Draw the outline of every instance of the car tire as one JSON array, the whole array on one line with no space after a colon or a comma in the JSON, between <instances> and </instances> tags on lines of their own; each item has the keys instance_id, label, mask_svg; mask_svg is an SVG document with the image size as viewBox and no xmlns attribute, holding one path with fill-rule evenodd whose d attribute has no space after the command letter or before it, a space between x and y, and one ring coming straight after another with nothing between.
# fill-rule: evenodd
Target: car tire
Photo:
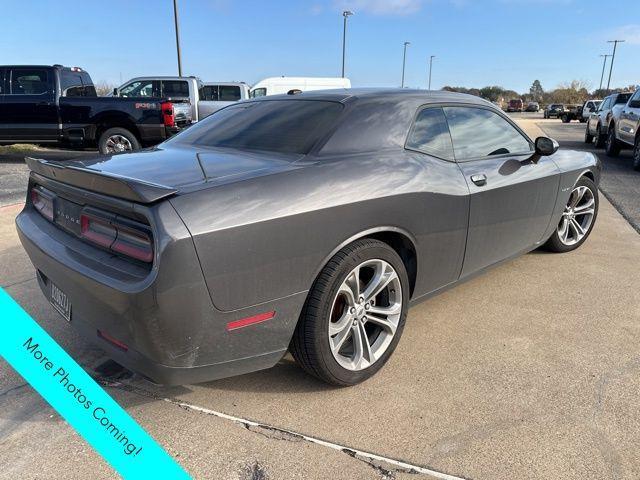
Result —
<instances>
[{"instance_id":1,"label":"car tire","mask_svg":"<svg viewBox=\"0 0 640 480\"><path fill-rule=\"evenodd\" d=\"M640 136L637 136L635 142L633 152L633 169L637 171L640 171Z\"/></svg>"},{"instance_id":2,"label":"car tire","mask_svg":"<svg viewBox=\"0 0 640 480\"><path fill-rule=\"evenodd\" d=\"M598 190L592 179L582 176L573 188L558 225L544 246L547 250L557 253L565 253L579 248L589 236L595 224L599 207Z\"/></svg>"},{"instance_id":3,"label":"car tire","mask_svg":"<svg viewBox=\"0 0 640 480\"><path fill-rule=\"evenodd\" d=\"M124 128L116 127L105 130L100 136L98 144L98 148L101 154L105 154L111 155L123 153L128 153L139 150L141 147L139 142L133 133Z\"/></svg>"},{"instance_id":4,"label":"car tire","mask_svg":"<svg viewBox=\"0 0 640 480\"><path fill-rule=\"evenodd\" d=\"M586 128L585 127L584 143L588 144L592 144L594 139L594 136L589 133L589 131L588 124Z\"/></svg>"},{"instance_id":5,"label":"car tire","mask_svg":"<svg viewBox=\"0 0 640 480\"><path fill-rule=\"evenodd\" d=\"M570 121L568 116L566 115L562 115L561 118L562 123L569 123Z\"/></svg>"},{"instance_id":6,"label":"car tire","mask_svg":"<svg viewBox=\"0 0 640 480\"><path fill-rule=\"evenodd\" d=\"M607 137L605 143L605 151L608 157L615 157L619 155L621 147L618 141L615 136L615 128L612 124L609 128Z\"/></svg>"},{"instance_id":7,"label":"car tire","mask_svg":"<svg viewBox=\"0 0 640 480\"><path fill-rule=\"evenodd\" d=\"M606 140L606 135L602 132L602 128L599 124L597 128L596 143L596 147L599 148L603 148L605 144Z\"/></svg>"},{"instance_id":8,"label":"car tire","mask_svg":"<svg viewBox=\"0 0 640 480\"><path fill-rule=\"evenodd\" d=\"M306 372L330 384L341 386L349 386L362 382L376 373L386 362L393 352L402 334L408 309L410 290L407 272L401 257L388 245L375 239L361 239L347 246L334 255L317 277L308 295L290 344L290 350L294 358ZM377 294L367 298L367 290L375 292L374 281L379 278L392 280ZM385 309L394 313L381 320Z\"/></svg>"}]
</instances>

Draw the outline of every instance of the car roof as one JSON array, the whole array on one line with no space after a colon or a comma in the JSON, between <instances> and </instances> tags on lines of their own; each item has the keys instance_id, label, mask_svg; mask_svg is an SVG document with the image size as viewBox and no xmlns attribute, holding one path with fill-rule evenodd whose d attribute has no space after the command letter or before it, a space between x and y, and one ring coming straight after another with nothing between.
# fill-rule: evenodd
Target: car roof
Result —
<instances>
[{"instance_id":1,"label":"car roof","mask_svg":"<svg viewBox=\"0 0 640 480\"><path fill-rule=\"evenodd\" d=\"M352 88L350 89L334 89L307 91L292 95L285 94L259 97L261 101L267 100L286 99L308 99L343 102L360 99L383 99L391 101L395 101L416 100L425 103L444 103L448 102L459 103L468 103L496 107L492 103L477 96L455 92L412 89L388 88Z\"/></svg>"}]
</instances>

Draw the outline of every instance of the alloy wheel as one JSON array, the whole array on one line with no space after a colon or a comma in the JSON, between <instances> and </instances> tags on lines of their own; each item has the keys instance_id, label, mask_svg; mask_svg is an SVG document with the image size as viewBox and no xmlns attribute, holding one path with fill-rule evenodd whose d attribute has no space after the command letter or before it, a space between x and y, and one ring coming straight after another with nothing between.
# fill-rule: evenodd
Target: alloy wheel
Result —
<instances>
[{"instance_id":1,"label":"alloy wheel","mask_svg":"<svg viewBox=\"0 0 640 480\"><path fill-rule=\"evenodd\" d=\"M571 193L568 203L563 212L562 217L557 228L558 236L561 242L568 246L577 244L588 234L595 215L595 197L591 189L585 186L578 186Z\"/></svg>"},{"instance_id":2,"label":"alloy wheel","mask_svg":"<svg viewBox=\"0 0 640 480\"><path fill-rule=\"evenodd\" d=\"M120 153L130 151L134 150L133 149L131 142L123 135L116 134L109 136L105 143L106 149L108 153Z\"/></svg>"},{"instance_id":3,"label":"alloy wheel","mask_svg":"<svg viewBox=\"0 0 640 480\"><path fill-rule=\"evenodd\" d=\"M350 272L340 286L332 304L331 315L328 328L330 349L335 359L343 368L353 371L362 370L372 365L381 358L391 343L396 333L403 309L403 294L400 279L394 268L386 261L379 259L371 259L360 264Z\"/></svg>"}]
</instances>

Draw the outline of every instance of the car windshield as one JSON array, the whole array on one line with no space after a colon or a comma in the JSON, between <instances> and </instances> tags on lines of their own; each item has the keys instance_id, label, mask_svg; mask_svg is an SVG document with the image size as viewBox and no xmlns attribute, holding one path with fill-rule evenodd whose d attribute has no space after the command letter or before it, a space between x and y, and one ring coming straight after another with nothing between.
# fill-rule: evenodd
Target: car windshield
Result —
<instances>
[{"instance_id":1,"label":"car windshield","mask_svg":"<svg viewBox=\"0 0 640 480\"><path fill-rule=\"evenodd\" d=\"M119 95L125 97L138 97L153 96L153 85L152 81L136 81L131 83L120 89Z\"/></svg>"},{"instance_id":2,"label":"car windshield","mask_svg":"<svg viewBox=\"0 0 640 480\"><path fill-rule=\"evenodd\" d=\"M343 105L337 102L306 100L267 100L236 104L218 111L168 141L183 144L200 146L299 154L307 154L316 142L327 133L343 109Z\"/></svg>"}]
</instances>

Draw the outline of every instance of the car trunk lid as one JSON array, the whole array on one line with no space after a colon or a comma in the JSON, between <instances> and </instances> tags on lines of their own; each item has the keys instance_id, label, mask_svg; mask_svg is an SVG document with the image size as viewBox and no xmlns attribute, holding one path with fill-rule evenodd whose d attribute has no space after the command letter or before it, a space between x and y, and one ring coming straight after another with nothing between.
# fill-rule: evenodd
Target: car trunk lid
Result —
<instances>
[{"instance_id":1,"label":"car trunk lid","mask_svg":"<svg viewBox=\"0 0 640 480\"><path fill-rule=\"evenodd\" d=\"M183 148L156 148L135 153L107 156L96 156L61 162L30 158L26 159L28 167L39 175L77 187L118 198L145 204L149 204L174 195L212 186L270 174L293 168L293 162L301 156L251 152L228 149Z\"/></svg>"}]
</instances>

